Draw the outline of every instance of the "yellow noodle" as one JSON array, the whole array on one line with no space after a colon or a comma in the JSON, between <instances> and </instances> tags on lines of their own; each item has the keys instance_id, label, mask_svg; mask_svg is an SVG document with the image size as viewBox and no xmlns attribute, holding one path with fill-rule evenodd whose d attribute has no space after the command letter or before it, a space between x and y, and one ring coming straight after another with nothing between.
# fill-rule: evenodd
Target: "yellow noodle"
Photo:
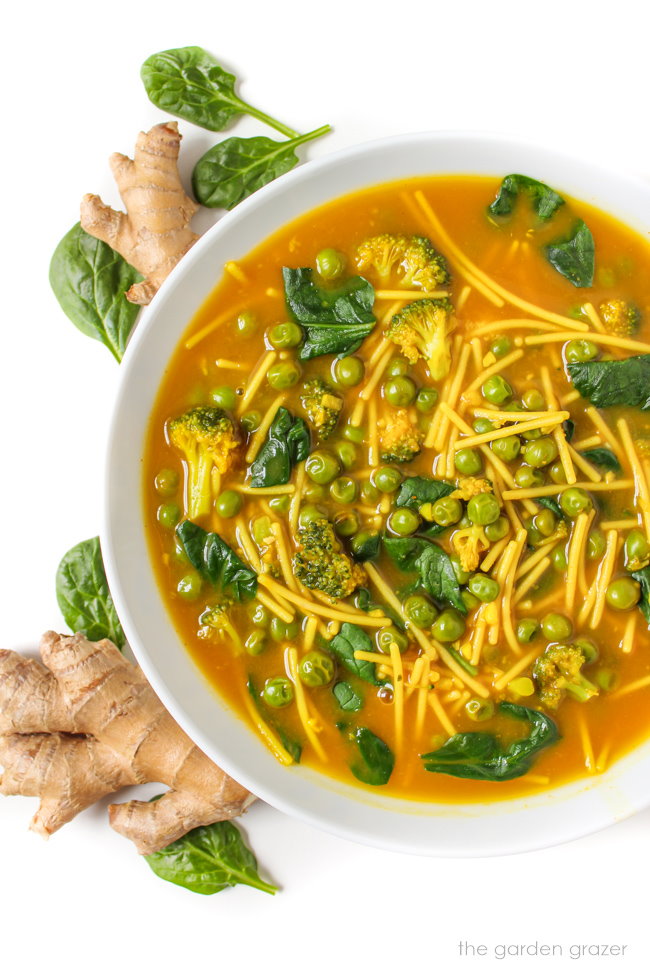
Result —
<instances>
[{"instance_id":1,"label":"yellow noodle","mask_svg":"<svg viewBox=\"0 0 650 975\"><path fill-rule=\"evenodd\" d=\"M288 674L294 686L296 709L307 738L321 760L327 762L327 755L314 730L314 722L310 715L305 693L298 671L298 660L296 646L286 646L285 653Z\"/></svg>"},{"instance_id":2,"label":"yellow noodle","mask_svg":"<svg viewBox=\"0 0 650 975\"><path fill-rule=\"evenodd\" d=\"M612 697L616 697L623 696L644 688L650 686L650 675L636 680L626 685L615 691L612 695Z\"/></svg>"},{"instance_id":3,"label":"yellow noodle","mask_svg":"<svg viewBox=\"0 0 650 975\"><path fill-rule=\"evenodd\" d=\"M600 333L607 332L597 312L592 303L587 302L582 305L582 310L589 319L593 327Z\"/></svg>"},{"instance_id":4,"label":"yellow noodle","mask_svg":"<svg viewBox=\"0 0 650 975\"><path fill-rule=\"evenodd\" d=\"M463 398L474 391L480 388L487 379L513 364L523 357L524 353L522 349L517 349L495 362L480 373L463 392Z\"/></svg>"},{"instance_id":5,"label":"yellow noodle","mask_svg":"<svg viewBox=\"0 0 650 975\"><path fill-rule=\"evenodd\" d=\"M247 688L245 688L243 696L244 704L254 725L257 729L264 742L276 759L283 765L288 766L294 764L294 760L281 743L275 734L261 716L255 707Z\"/></svg>"},{"instance_id":6,"label":"yellow noodle","mask_svg":"<svg viewBox=\"0 0 650 975\"><path fill-rule=\"evenodd\" d=\"M578 709L576 716L576 721L578 725L582 745L585 757L585 766L590 772L595 772L595 762L592 744L587 725L584 709Z\"/></svg>"},{"instance_id":7,"label":"yellow noodle","mask_svg":"<svg viewBox=\"0 0 650 975\"><path fill-rule=\"evenodd\" d=\"M481 326L471 331L471 336L480 336L488 334L493 335L503 331L528 328L535 329L546 332L556 332L565 325L554 324L533 319L506 319L508 320L495 321ZM575 330L588 331L590 327L585 323L576 321L574 325Z\"/></svg>"},{"instance_id":8,"label":"yellow noodle","mask_svg":"<svg viewBox=\"0 0 650 975\"><path fill-rule=\"evenodd\" d=\"M298 592L298 582L293 572L292 568L287 544L282 527L279 522L271 522L271 531L275 539L280 566L285 582L289 588L295 592Z\"/></svg>"},{"instance_id":9,"label":"yellow noodle","mask_svg":"<svg viewBox=\"0 0 650 975\"><path fill-rule=\"evenodd\" d=\"M290 502L288 517L289 524L292 535L296 535L298 529L300 509L306 477L305 465L304 461L297 464L296 473L295 490Z\"/></svg>"},{"instance_id":10,"label":"yellow noodle","mask_svg":"<svg viewBox=\"0 0 650 975\"><path fill-rule=\"evenodd\" d=\"M623 449L616 436L597 409L591 406L586 409L586 413L594 425L602 435L604 439L619 457L623 454Z\"/></svg>"},{"instance_id":11,"label":"yellow noodle","mask_svg":"<svg viewBox=\"0 0 650 975\"><path fill-rule=\"evenodd\" d=\"M624 519L600 521L600 527L604 532L610 529L621 530L630 530L638 527L638 518L624 518Z\"/></svg>"},{"instance_id":12,"label":"yellow noodle","mask_svg":"<svg viewBox=\"0 0 650 975\"><path fill-rule=\"evenodd\" d=\"M631 611L628 617L621 646L622 652L628 654L632 652L634 645L634 641L636 626L639 616L639 612Z\"/></svg>"},{"instance_id":13,"label":"yellow noodle","mask_svg":"<svg viewBox=\"0 0 650 975\"><path fill-rule=\"evenodd\" d=\"M574 330L555 333L550 333L540 336L526 336L523 341L525 345L532 346L554 342L564 342L583 339L593 341L601 345L644 353L650 352L650 344L627 338L610 334L604 335L598 332L591 332L581 333Z\"/></svg>"},{"instance_id":14,"label":"yellow noodle","mask_svg":"<svg viewBox=\"0 0 650 975\"><path fill-rule=\"evenodd\" d=\"M522 580L520 584L515 591L513 597L513 604L517 605L526 594L530 590L546 571L551 564L551 560L546 556L540 560L537 564Z\"/></svg>"},{"instance_id":15,"label":"yellow noodle","mask_svg":"<svg viewBox=\"0 0 650 975\"><path fill-rule=\"evenodd\" d=\"M588 541L592 523L596 516L596 509L593 507L587 516L587 524L578 566L578 588L582 597L587 593L588 587L586 575L586 561ZM601 527L605 530L603 523L601 523Z\"/></svg>"},{"instance_id":16,"label":"yellow noodle","mask_svg":"<svg viewBox=\"0 0 650 975\"><path fill-rule=\"evenodd\" d=\"M433 644L420 629L408 620L402 608L402 604L373 564L369 562L364 565L368 575L381 595L388 604L400 617L406 624L407 632L413 634L414 638L431 659L437 659L437 653Z\"/></svg>"},{"instance_id":17,"label":"yellow noodle","mask_svg":"<svg viewBox=\"0 0 650 975\"><path fill-rule=\"evenodd\" d=\"M318 621L316 616L307 616L303 632L303 647L306 652L312 649L316 634Z\"/></svg>"},{"instance_id":18,"label":"yellow noodle","mask_svg":"<svg viewBox=\"0 0 650 975\"><path fill-rule=\"evenodd\" d=\"M258 588L258 591L256 596L257 600L286 623L292 623L295 617L295 612L286 609L272 598L266 593Z\"/></svg>"},{"instance_id":19,"label":"yellow noodle","mask_svg":"<svg viewBox=\"0 0 650 975\"><path fill-rule=\"evenodd\" d=\"M559 398L561 407L564 407L577 400L581 399L581 394L576 390L572 390L572 391L564 395Z\"/></svg>"},{"instance_id":20,"label":"yellow noodle","mask_svg":"<svg viewBox=\"0 0 650 975\"><path fill-rule=\"evenodd\" d=\"M634 479L635 493L635 500L640 510L645 530L646 537L650 537L650 492L644 469L637 454L631 435L627 421L623 418L619 418L617 425L625 454L630 464Z\"/></svg>"},{"instance_id":21,"label":"yellow noodle","mask_svg":"<svg viewBox=\"0 0 650 975\"><path fill-rule=\"evenodd\" d=\"M471 352L471 345L465 344L462 348L460 354L446 400L448 407L453 409L456 405ZM449 426L449 417L445 416L441 421L440 428L434 443L434 447L438 450L442 450L445 443Z\"/></svg>"},{"instance_id":22,"label":"yellow noodle","mask_svg":"<svg viewBox=\"0 0 650 975\"><path fill-rule=\"evenodd\" d=\"M401 303L410 302L421 299L427 299L444 298L449 296L449 292L444 290L429 291L407 290L395 290L377 289L374 296L378 300L395 300Z\"/></svg>"},{"instance_id":23,"label":"yellow noodle","mask_svg":"<svg viewBox=\"0 0 650 975\"><path fill-rule=\"evenodd\" d=\"M497 542L492 544L487 554L480 564L480 569L484 572L488 572L499 558L501 554L507 546L511 539L509 534Z\"/></svg>"},{"instance_id":24,"label":"yellow noodle","mask_svg":"<svg viewBox=\"0 0 650 975\"><path fill-rule=\"evenodd\" d=\"M261 487L257 488L244 484L232 483L229 487L241 494L254 496L285 495L290 495L295 493L295 485L292 484L278 485L271 487Z\"/></svg>"},{"instance_id":25,"label":"yellow noodle","mask_svg":"<svg viewBox=\"0 0 650 975\"><path fill-rule=\"evenodd\" d=\"M215 360L215 367L240 371L246 371L249 367L247 364L223 358L219 358Z\"/></svg>"},{"instance_id":26,"label":"yellow noodle","mask_svg":"<svg viewBox=\"0 0 650 975\"><path fill-rule=\"evenodd\" d=\"M399 649L396 643L392 642L389 646L389 651L391 659L393 672L393 701L395 732L395 741L396 749L399 753L402 747L403 743L404 705L404 682L402 662Z\"/></svg>"},{"instance_id":27,"label":"yellow noodle","mask_svg":"<svg viewBox=\"0 0 650 975\"><path fill-rule=\"evenodd\" d=\"M466 284L462 288L455 305L457 312L461 310L464 306L472 290L470 285Z\"/></svg>"},{"instance_id":28,"label":"yellow noodle","mask_svg":"<svg viewBox=\"0 0 650 975\"><path fill-rule=\"evenodd\" d=\"M595 435L572 441L571 446L577 451L587 450L602 445L602 437L598 434Z\"/></svg>"},{"instance_id":29,"label":"yellow noodle","mask_svg":"<svg viewBox=\"0 0 650 975\"><path fill-rule=\"evenodd\" d=\"M511 680L518 676L532 664L539 654L539 649L535 649L522 657L507 671L494 682L494 688L497 690L503 690Z\"/></svg>"},{"instance_id":30,"label":"yellow noodle","mask_svg":"<svg viewBox=\"0 0 650 975\"><path fill-rule=\"evenodd\" d=\"M565 589L565 608L570 614L573 610L578 582L579 567L582 560L582 554L585 543L588 524L588 515L584 511L579 513L574 522L568 547L567 560L567 573Z\"/></svg>"},{"instance_id":31,"label":"yellow noodle","mask_svg":"<svg viewBox=\"0 0 650 975\"><path fill-rule=\"evenodd\" d=\"M363 387L358 395L361 400L369 401L385 370L393 354L392 344L383 354L379 359Z\"/></svg>"},{"instance_id":32,"label":"yellow noodle","mask_svg":"<svg viewBox=\"0 0 650 975\"><path fill-rule=\"evenodd\" d=\"M528 489L508 489L503 492L504 500L520 500L526 498L547 497L561 493L569 487L581 488L588 491L625 490L634 486L633 479L616 479L611 481L598 483L586 482L577 482L572 485L567 483L547 485Z\"/></svg>"},{"instance_id":33,"label":"yellow noodle","mask_svg":"<svg viewBox=\"0 0 650 975\"><path fill-rule=\"evenodd\" d=\"M613 574L617 552L618 533L614 530L610 530L607 534L607 544L605 554L600 564L595 585L596 596L590 623L591 630L597 628L601 621L605 606L606 590L611 580Z\"/></svg>"},{"instance_id":34,"label":"yellow noodle","mask_svg":"<svg viewBox=\"0 0 650 975\"><path fill-rule=\"evenodd\" d=\"M515 548L503 576L501 608L503 629L506 640L512 651L518 655L522 652L515 633L512 620L512 595L515 577L515 567L520 558L527 541L527 532L523 528L518 531L514 544Z\"/></svg>"},{"instance_id":35,"label":"yellow noodle","mask_svg":"<svg viewBox=\"0 0 650 975\"><path fill-rule=\"evenodd\" d=\"M256 572L260 572L262 568L262 564L256 547L251 537L247 526L242 517L238 517L235 523L237 537L245 556Z\"/></svg>"},{"instance_id":36,"label":"yellow noodle","mask_svg":"<svg viewBox=\"0 0 650 975\"><path fill-rule=\"evenodd\" d=\"M525 575L545 557L546 557L555 546L555 542L548 542L542 546L534 553L522 562L515 574L516 581Z\"/></svg>"},{"instance_id":37,"label":"yellow noodle","mask_svg":"<svg viewBox=\"0 0 650 975\"><path fill-rule=\"evenodd\" d=\"M263 357L247 381L245 392L240 401L237 411L238 416L242 416L264 380L269 367L273 364L278 356L277 350L269 350Z\"/></svg>"},{"instance_id":38,"label":"yellow noodle","mask_svg":"<svg viewBox=\"0 0 650 975\"><path fill-rule=\"evenodd\" d=\"M574 448L573 444L567 444L570 455L575 464L592 482L602 481L602 474L585 458ZM566 466L563 458L561 458L564 465L566 470ZM569 480L567 476L567 481Z\"/></svg>"},{"instance_id":39,"label":"yellow noodle","mask_svg":"<svg viewBox=\"0 0 650 975\"><path fill-rule=\"evenodd\" d=\"M456 730L447 715L435 691L428 693L428 702L444 731L452 738L456 733Z\"/></svg>"},{"instance_id":40,"label":"yellow noodle","mask_svg":"<svg viewBox=\"0 0 650 975\"><path fill-rule=\"evenodd\" d=\"M264 573L257 578L261 584L270 589L272 593L280 594L289 602L294 604L307 615L315 615L326 619L330 618L371 628L378 628L383 626L390 625L390 619L383 617L374 617L369 614L362 615L355 612L343 612L330 606L321 606L308 600L286 588Z\"/></svg>"},{"instance_id":41,"label":"yellow noodle","mask_svg":"<svg viewBox=\"0 0 650 975\"><path fill-rule=\"evenodd\" d=\"M494 440L516 435L535 429L540 426L539 420L533 419L483 433L462 438L457 442L456 450L473 447L488 443ZM569 413L565 411L557 411L551 414L543 426L548 426L560 423L569 417Z\"/></svg>"},{"instance_id":42,"label":"yellow noodle","mask_svg":"<svg viewBox=\"0 0 650 975\"><path fill-rule=\"evenodd\" d=\"M564 469L567 482L573 484L578 480L575 471L570 451L563 428L557 426L553 431L553 438L557 446L559 457ZM541 370L542 383L547 405L549 409L557 408L558 401L553 388L549 370L547 366L543 366Z\"/></svg>"},{"instance_id":43,"label":"yellow noodle","mask_svg":"<svg viewBox=\"0 0 650 975\"><path fill-rule=\"evenodd\" d=\"M246 452L245 459L247 464L252 463L261 447L272 422L280 406L287 400L287 393L282 393L275 398L265 413L258 428L255 432L251 439Z\"/></svg>"},{"instance_id":44,"label":"yellow noodle","mask_svg":"<svg viewBox=\"0 0 650 975\"><path fill-rule=\"evenodd\" d=\"M379 444L378 431L377 402L374 397L369 401L368 410L369 442L368 457L368 462L369 466L374 467L378 465L379 461Z\"/></svg>"},{"instance_id":45,"label":"yellow noodle","mask_svg":"<svg viewBox=\"0 0 650 975\"><path fill-rule=\"evenodd\" d=\"M241 303L230 307L225 311L199 330L185 342L185 349L190 350L194 347L212 332L236 315L241 310Z\"/></svg>"},{"instance_id":46,"label":"yellow noodle","mask_svg":"<svg viewBox=\"0 0 650 975\"><path fill-rule=\"evenodd\" d=\"M417 690L417 695L415 725L414 733L416 742L420 740L422 736L425 721L427 697L429 693L430 669L430 661L426 656L418 659L423 659L423 665L419 679L419 686Z\"/></svg>"},{"instance_id":47,"label":"yellow noodle","mask_svg":"<svg viewBox=\"0 0 650 975\"><path fill-rule=\"evenodd\" d=\"M249 280L246 274L240 266L234 261L229 261L224 264L224 270L227 272L239 282L243 284L248 284Z\"/></svg>"}]
</instances>

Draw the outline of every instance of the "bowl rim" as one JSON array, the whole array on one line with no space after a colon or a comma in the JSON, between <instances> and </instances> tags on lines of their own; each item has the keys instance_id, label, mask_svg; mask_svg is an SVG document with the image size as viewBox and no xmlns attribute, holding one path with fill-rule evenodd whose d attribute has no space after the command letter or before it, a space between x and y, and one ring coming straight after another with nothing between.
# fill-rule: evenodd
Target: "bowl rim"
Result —
<instances>
[{"instance_id":1,"label":"bowl rim","mask_svg":"<svg viewBox=\"0 0 650 975\"><path fill-rule=\"evenodd\" d=\"M156 320L183 286L183 282L222 238L226 238L238 226L291 190L318 181L321 174L333 172L337 167L358 164L366 157L398 150L473 145L479 157L482 152L533 154L588 173L597 178L647 196L650 230L650 184L633 174L595 164L576 153L563 152L528 139L494 133L445 130L398 135L350 145L305 164L271 182L219 219L194 245L168 277L149 306L144 309L123 359L107 442L101 541L107 576L119 616L135 656L158 697L189 736L212 759L262 799L291 816L348 840L411 854L458 857L513 854L563 843L602 829L650 805L650 779L631 796L621 796L621 786L614 775L593 807L587 822L579 816L555 819L553 830L542 829L524 836L503 826L477 831L477 821L484 824L536 811L531 820L543 827L545 800L564 806L567 801L580 804L580 797L599 789L583 780L555 787L547 795L472 804L437 803L436 822L469 822L477 835L465 829L466 842L440 843L436 837L427 842L414 840L408 827L402 836L384 827L371 834L344 816L332 819L329 804L300 806L281 787L278 791L263 784L208 734L163 676L153 654L140 637L137 597L132 597L123 584L127 555L116 542L126 537L119 497L126 405L138 378L138 370L146 369L146 352ZM375 808L373 797L356 788L347 789L317 773L307 772L303 780L311 788L343 797L343 809L348 802L368 810ZM641 751L650 771L650 739L618 760L613 767L629 779ZM390 813L390 818L407 813L417 818L419 810L427 817L430 804L403 802ZM466 168L453 171L457 174L487 175L485 168L474 164L473 158ZM195 312L189 312L173 344L177 348ZM239 719L211 687L212 694L230 718ZM171 619L160 595L159 615L173 628ZM401 178L391 178L358 183L369 187ZM194 310L198 308L218 282L217 276ZM197 678L206 683L193 660L189 658ZM450 170L438 170L432 165L430 175L442 175ZM333 200L355 190L343 190L328 198ZM293 216L277 223L277 228L297 218ZM323 201L312 204L306 211L323 205ZM148 425L152 401L143 425ZM264 234L254 247L262 243L269 234ZM276 760L267 752L269 762Z\"/></svg>"}]
</instances>

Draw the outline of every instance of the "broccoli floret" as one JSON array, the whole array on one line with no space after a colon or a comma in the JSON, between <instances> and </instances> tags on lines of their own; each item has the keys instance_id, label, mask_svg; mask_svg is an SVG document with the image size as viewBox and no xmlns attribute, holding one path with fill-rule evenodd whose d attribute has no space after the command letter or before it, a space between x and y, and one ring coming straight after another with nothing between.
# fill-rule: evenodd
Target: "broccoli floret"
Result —
<instances>
[{"instance_id":1,"label":"broccoli floret","mask_svg":"<svg viewBox=\"0 0 650 975\"><path fill-rule=\"evenodd\" d=\"M420 453L423 439L423 434L411 420L406 409L398 409L390 414L380 425L381 459L386 462L407 463L411 461Z\"/></svg>"},{"instance_id":2,"label":"broccoli floret","mask_svg":"<svg viewBox=\"0 0 650 975\"><path fill-rule=\"evenodd\" d=\"M455 531L452 537L452 546L459 559L461 567L465 572L473 572L478 567L482 553L489 548L490 543L482 526L478 525Z\"/></svg>"},{"instance_id":3,"label":"broccoli floret","mask_svg":"<svg viewBox=\"0 0 650 975\"><path fill-rule=\"evenodd\" d=\"M170 441L184 456L187 465L186 478L186 490L189 518L193 518L209 513L213 495L219 493L220 477L231 468L242 439L234 422L226 412L216 407L198 406L170 421L168 429Z\"/></svg>"},{"instance_id":4,"label":"broccoli floret","mask_svg":"<svg viewBox=\"0 0 650 975\"><path fill-rule=\"evenodd\" d=\"M241 648L242 644L239 635L231 623L229 613L230 605L229 601L211 606L207 606L199 618L200 630L199 635L203 640L218 636L222 639L227 636L237 648Z\"/></svg>"},{"instance_id":5,"label":"broccoli floret","mask_svg":"<svg viewBox=\"0 0 650 975\"><path fill-rule=\"evenodd\" d=\"M467 501L478 494L487 493L493 493L493 485L488 479L469 476L461 477L457 480L457 488L451 493L450 497Z\"/></svg>"},{"instance_id":6,"label":"broccoli floret","mask_svg":"<svg viewBox=\"0 0 650 975\"><path fill-rule=\"evenodd\" d=\"M585 702L599 693L597 687L582 674L582 668L585 663L585 657L580 647L573 644L558 644L551 644L536 660L533 667L533 676L537 684L542 705L551 709L557 709L566 693L580 702Z\"/></svg>"},{"instance_id":7,"label":"broccoli floret","mask_svg":"<svg viewBox=\"0 0 650 975\"><path fill-rule=\"evenodd\" d=\"M405 306L402 311L395 315L385 333L397 345L408 360L414 364L420 357L426 360L431 376L436 381L448 376L451 366L451 342L449 336L455 326L453 315L454 308L447 299L420 299Z\"/></svg>"},{"instance_id":8,"label":"broccoli floret","mask_svg":"<svg viewBox=\"0 0 650 975\"><path fill-rule=\"evenodd\" d=\"M311 423L317 432L321 440L327 439L333 431L338 421L343 405L343 401L326 382L317 377L304 382L301 402Z\"/></svg>"},{"instance_id":9,"label":"broccoli floret","mask_svg":"<svg viewBox=\"0 0 650 975\"><path fill-rule=\"evenodd\" d=\"M628 336L634 334L638 329L641 319L640 311L636 306L622 299L613 299L602 303L599 307L600 317L607 331L615 335Z\"/></svg>"},{"instance_id":10,"label":"broccoli floret","mask_svg":"<svg viewBox=\"0 0 650 975\"><path fill-rule=\"evenodd\" d=\"M308 589L321 592L333 599L344 598L365 582L367 577L365 571L350 559L343 550L331 523L324 517L312 521L303 529L298 531L298 551L293 558L293 569L296 576Z\"/></svg>"},{"instance_id":11,"label":"broccoli floret","mask_svg":"<svg viewBox=\"0 0 650 975\"><path fill-rule=\"evenodd\" d=\"M420 287L424 290L431 291L448 283L450 278L446 260L433 246L427 237L383 234L364 241L357 250L356 261L359 270L374 269L383 284L389 283L392 277L396 278L399 284L404 287Z\"/></svg>"}]
</instances>

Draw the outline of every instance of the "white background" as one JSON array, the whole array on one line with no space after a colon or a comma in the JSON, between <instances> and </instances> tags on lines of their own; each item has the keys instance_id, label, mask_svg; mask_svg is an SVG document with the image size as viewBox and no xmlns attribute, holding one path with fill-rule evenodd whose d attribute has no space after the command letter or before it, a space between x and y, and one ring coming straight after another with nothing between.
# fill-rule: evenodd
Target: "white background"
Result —
<instances>
[{"instance_id":1,"label":"white background","mask_svg":"<svg viewBox=\"0 0 650 975\"><path fill-rule=\"evenodd\" d=\"M113 150L131 152L136 133L165 118L147 100L138 76L141 61L156 50L188 44L203 44L242 79L241 95L303 132L329 121L335 134L309 148L311 158L365 139L401 132L441 128L501 131L570 149L630 171L650 176L650 129L648 123L648 14L632 0L519 2L292 0L233 2L182 0L36 3L16 3L3 15L1 192L2 354L0 360L1 539L0 578L0 645L19 649L34 645L42 631L62 626L52 582L59 558L73 543L96 534L100 523L104 441L119 368L104 348L78 333L60 311L47 285L48 261L59 238L77 220L80 195L91 190L118 204L105 161ZM190 972L393 972L538 972L559 965L558 971L648 971L647 883L650 854L650 812L563 848L496 860L425 860L376 851L331 838L258 803L246 817L245 827L265 875L283 888L275 899L244 887L203 898L157 880L127 842L109 829L104 805L87 812L45 844L26 829L35 801L4 798L0 803L0 908L3 970L23 973ZM485 944L552 942L565 946L564 961L461 959L456 946L460 939ZM624 960L568 960L568 946L578 943L627 943ZM217 139L181 122L183 173ZM251 121L242 121L237 134L272 133Z\"/></svg>"}]
</instances>

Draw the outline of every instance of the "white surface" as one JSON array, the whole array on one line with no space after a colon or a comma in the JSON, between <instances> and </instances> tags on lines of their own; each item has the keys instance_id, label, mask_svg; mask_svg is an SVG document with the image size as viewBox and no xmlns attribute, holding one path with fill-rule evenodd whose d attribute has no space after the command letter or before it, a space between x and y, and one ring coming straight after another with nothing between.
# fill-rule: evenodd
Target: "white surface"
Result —
<instances>
[{"instance_id":1,"label":"white surface","mask_svg":"<svg viewBox=\"0 0 650 975\"><path fill-rule=\"evenodd\" d=\"M312 5L294 0L227 5L114 0L104 7L83 3L13 5L3 33L2 279L4 348L0 366L3 466L0 494L3 528L0 570L1 643L20 648L60 622L51 580L62 552L99 529L101 466L117 367L105 349L76 332L59 310L47 287L47 268L52 249L77 216L78 197L91 189L117 204L105 161L112 150L131 151L136 132L162 119L140 88L139 64L152 51L188 43L204 44L244 79L242 94L300 130L331 121L337 132L309 150L311 158L363 139L432 127L504 131L592 154L597 159L646 175L650 172L650 133L646 114L648 15L637 2L464 2L448 3L446 13L421 0L401 5L333 0ZM1 800L3 970L25 972L228 972L351 972L363 967L381 974L410 965L419 972L540 971L552 963L558 971L647 971L649 958L645 873L650 844L648 812L596 836L549 851L497 860L426 860L372 850L329 837L261 805L248 813L245 826L265 872L284 888L275 899L243 887L206 899L156 880L123 839L109 830L102 807L86 813L45 845L24 829L34 807L33 800ZM491 956L458 959L457 942L488 945L546 942L564 946L564 958L498 962ZM623 960L569 959L569 946L581 943L628 944ZM182 123L186 171L214 138ZM237 134L263 130L244 121Z\"/></svg>"}]
</instances>

